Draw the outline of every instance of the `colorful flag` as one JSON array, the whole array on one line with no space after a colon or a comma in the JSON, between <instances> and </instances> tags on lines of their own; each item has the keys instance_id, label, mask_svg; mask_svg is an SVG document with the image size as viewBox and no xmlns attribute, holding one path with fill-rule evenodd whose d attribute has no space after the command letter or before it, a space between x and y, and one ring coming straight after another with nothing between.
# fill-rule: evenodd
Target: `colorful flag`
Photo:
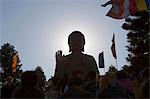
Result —
<instances>
[{"instance_id":1,"label":"colorful flag","mask_svg":"<svg viewBox=\"0 0 150 99\"><path fill-rule=\"evenodd\" d=\"M149 8L149 0L110 0L110 1L103 5L102 6L104 7L110 4L112 4L112 8L110 10L107 14L107 16L117 19L121 19L125 18L130 15L132 15L140 11L148 10Z\"/></svg>"},{"instance_id":2,"label":"colorful flag","mask_svg":"<svg viewBox=\"0 0 150 99\"><path fill-rule=\"evenodd\" d=\"M16 72L17 65L18 57L18 53L17 53L13 56L12 65L12 72Z\"/></svg>"},{"instance_id":3,"label":"colorful flag","mask_svg":"<svg viewBox=\"0 0 150 99\"><path fill-rule=\"evenodd\" d=\"M115 34L113 34L112 44L111 48L112 54L115 59L117 59L116 51L115 46Z\"/></svg>"},{"instance_id":4,"label":"colorful flag","mask_svg":"<svg viewBox=\"0 0 150 99\"><path fill-rule=\"evenodd\" d=\"M99 55L99 68L104 68L105 67L104 64L104 52L101 52Z\"/></svg>"}]
</instances>

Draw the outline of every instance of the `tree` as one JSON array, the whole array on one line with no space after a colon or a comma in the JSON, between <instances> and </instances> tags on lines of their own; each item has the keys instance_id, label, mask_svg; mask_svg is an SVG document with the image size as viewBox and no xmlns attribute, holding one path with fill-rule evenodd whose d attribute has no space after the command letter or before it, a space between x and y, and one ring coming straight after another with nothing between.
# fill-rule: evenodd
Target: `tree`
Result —
<instances>
[{"instance_id":1,"label":"tree","mask_svg":"<svg viewBox=\"0 0 150 99\"><path fill-rule=\"evenodd\" d=\"M127 42L130 44L126 46L129 53L127 58L126 59L128 63L129 61L130 65L128 66L132 66L132 70L133 68L135 72L137 72L146 67L149 67L149 52L150 54L149 47L149 34L150 36L149 27L149 12L147 11L142 11L144 12L139 12L134 15L127 18L124 20L126 21L122 26L123 29L129 31L127 35Z\"/></svg>"},{"instance_id":2,"label":"tree","mask_svg":"<svg viewBox=\"0 0 150 99\"><path fill-rule=\"evenodd\" d=\"M40 66L37 66L35 70L37 75L38 81L38 88L44 91L45 88L46 78L42 69Z\"/></svg>"},{"instance_id":3,"label":"tree","mask_svg":"<svg viewBox=\"0 0 150 99\"><path fill-rule=\"evenodd\" d=\"M109 69L108 72L117 72L117 68L116 70L115 66L111 65L110 67L109 65Z\"/></svg>"},{"instance_id":4,"label":"tree","mask_svg":"<svg viewBox=\"0 0 150 99\"><path fill-rule=\"evenodd\" d=\"M18 53L14 48L14 46L8 43L4 44L2 47L1 45L0 54L0 59L1 57L0 61L1 65L0 65L3 72L2 75L3 80L9 76L12 76L14 78L20 78L20 75L22 72L21 68L22 64L20 64L20 60L18 54ZM15 61L15 67L17 68L12 68L14 64L13 62L14 60L13 61L14 56L16 56L15 59L16 63Z\"/></svg>"}]
</instances>

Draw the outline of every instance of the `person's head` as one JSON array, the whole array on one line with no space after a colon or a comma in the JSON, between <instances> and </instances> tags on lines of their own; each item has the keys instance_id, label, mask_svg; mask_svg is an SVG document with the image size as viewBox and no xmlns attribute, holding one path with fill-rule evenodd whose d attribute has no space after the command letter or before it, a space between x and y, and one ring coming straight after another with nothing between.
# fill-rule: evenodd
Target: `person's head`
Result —
<instances>
[{"instance_id":1,"label":"person's head","mask_svg":"<svg viewBox=\"0 0 150 99\"><path fill-rule=\"evenodd\" d=\"M117 79L115 72L108 72L105 76L109 84L110 84L114 83Z\"/></svg>"},{"instance_id":2,"label":"person's head","mask_svg":"<svg viewBox=\"0 0 150 99\"><path fill-rule=\"evenodd\" d=\"M105 77L101 77L100 80L99 87L101 91L105 90L105 88L106 90L109 85L109 83L106 77L104 76Z\"/></svg>"},{"instance_id":3,"label":"person's head","mask_svg":"<svg viewBox=\"0 0 150 99\"><path fill-rule=\"evenodd\" d=\"M149 68L145 68L142 70L141 71L138 76L138 80L139 84L143 82L145 80L149 79L149 72L150 72Z\"/></svg>"},{"instance_id":4,"label":"person's head","mask_svg":"<svg viewBox=\"0 0 150 99\"><path fill-rule=\"evenodd\" d=\"M85 79L85 75L83 71L79 68L75 69L72 73L71 78L69 80L69 86L79 86L83 84Z\"/></svg>"},{"instance_id":5,"label":"person's head","mask_svg":"<svg viewBox=\"0 0 150 99\"><path fill-rule=\"evenodd\" d=\"M150 72L149 68L144 68L140 73L141 80L142 79L149 79L149 72Z\"/></svg>"},{"instance_id":6,"label":"person's head","mask_svg":"<svg viewBox=\"0 0 150 99\"><path fill-rule=\"evenodd\" d=\"M76 77L81 78L79 79L85 80L85 73L79 68L78 68L74 70L72 74L71 78Z\"/></svg>"},{"instance_id":7,"label":"person's head","mask_svg":"<svg viewBox=\"0 0 150 99\"><path fill-rule=\"evenodd\" d=\"M69 35L68 40L69 48L69 52L78 52L83 51L84 52L85 38L83 34L79 31L74 31Z\"/></svg>"},{"instance_id":8,"label":"person's head","mask_svg":"<svg viewBox=\"0 0 150 99\"><path fill-rule=\"evenodd\" d=\"M99 87L101 91L102 91L108 88L111 84L115 83L116 79L116 76L114 72L109 72L107 73L106 73L104 77L101 77Z\"/></svg>"},{"instance_id":9,"label":"person's head","mask_svg":"<svg viewBox=\"0 0 150 99\"><path fill-rule=\"evenodd\" d=\"M127 79L127 77L126 73L122 70L121 71L117 71L116 74L117 79L119 80L123 79Z\"/></svg>"},{"instance_id":10,"label":"person's head","mask_svg":"<svg viewBox=\"0 0 150 99\"><path fill-rule=\"evenodd\" d=\"M21 81L21 85L24 86L31 86L35 87L37 84L37 76L35 71L26 71L22 74Z\"/></svg>"},{"instance_id":11,"label":"person's head","mask_svg":"<svg viewBox=\"0 0 150 99\"><path fill-rule=\"evenodd\" d=\"M10 76L8 76L7 79L7 84L11 84L12 83L14 79Z\"/></svg>"}]
</instances>

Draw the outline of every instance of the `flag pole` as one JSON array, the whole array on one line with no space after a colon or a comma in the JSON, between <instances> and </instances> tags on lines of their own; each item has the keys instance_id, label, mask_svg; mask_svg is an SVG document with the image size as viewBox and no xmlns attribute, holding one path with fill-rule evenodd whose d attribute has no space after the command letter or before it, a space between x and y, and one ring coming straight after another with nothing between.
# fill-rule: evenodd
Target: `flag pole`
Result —
<instances>
[{"instance_id":1,"label":"flag pole","mask_svg":"<svg viewBox=\"0 0 150 99\"><path fill-rule=\"evenodd\" d=\"M105 67L104 68L104 74L106 74Z\"/></svg>"},{"instance_id":2,"label":"flag pole","mask_svg":"<svg viewBox=\"0 0 150 99\"><path fill-rule=\"evenodd\" d=\"M118 71L118 65L117 58L115 59L116 61L116 67Z\"/></svg>"}]
</instances>

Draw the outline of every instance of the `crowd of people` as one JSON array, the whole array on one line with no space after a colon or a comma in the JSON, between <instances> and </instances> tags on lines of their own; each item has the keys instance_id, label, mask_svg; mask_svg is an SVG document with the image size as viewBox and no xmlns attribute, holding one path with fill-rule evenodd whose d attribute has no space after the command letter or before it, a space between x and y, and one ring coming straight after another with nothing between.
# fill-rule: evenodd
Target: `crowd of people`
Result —
<instances>
[{"instance_id":1,"label":"crowd of people","mask_svg":"<svg viewBox=\"0 0 150 99\"><path fill-rule=\"evenodd\" d=\"M46 94L48 95L47 99L51 96L59 98L101 98L99 99L108 98L118 98L123 99L121 98L130 99L140 99L138 98L145 99L149 99L149 68L144 68L139 74L135 76L135 74L128 75L125 71L122 70L118 71L108 72L104 75L103 76L97 75L93 71L89 72L86 76L80 69L75 70L72 75L71 79L68 81L64 79L68 79L64 77L61 81L60 81L62 85L58 84L60 83L55 84L55 79L52 79L51 85L49 88L51 91ZM55 93L52 92L54 91Z\"/></svg>"},{"instance_id":2,"label":"crowd of people","mask_svg":"<svg viewBox=\"0 0 150 99\"><path fill-rule=\"evenodd\" d=\"M120 70L109 71L104 75L99 75L98 69L95 60L92 56L85 54L83 54L84 49L85 41L84 35L79 31L75 31L70 34L68 38L68 42L70 50L69 50L71 54L64 56L61 51L56 52L56 67L54 77L53 77L48 81L48 85L49 86L45 87L45 91L40 90L42 89L37 88L37 75L35 71L24 71L21 77L21 85L17 86L14 86L12 82L13 82L13 78L10 76L8 77L6 82L3 86L1 92L1 98L13 98L11 99L20 98L40 98L47 99L68 98L118 98L122 99L123 98L132 99L145 98L149 99L149 68L144 68L140 72L130 73L128 71Z\"/></svg>"},{"instance_id":3,"label":"crowd of people","mask_svg":"<svg viewBox=\"0 0 150 99\"><path fill-rule=\"evenodd\" d=\"M108 98L117 98L136 99L140 99L138 98L144 99L148 99L149 97L149 68L144 68L138 75L132 74L133 75L128 75L122 70L118 71L108 72L104 75L96 75L95 71L90 71L86 76L84 73L81 69L77 69L72 73L71 78L72 79L68 79L68 76L66 75L61 79L59 83L55 83L59 81L54 77L49 80L49 86L46 87L46 89L45 93L36 86L38 82L37 81L37 77L35 71L27 71L23 72L21 79L21 85L17 86L13 85L13 79L10 75L7 79L7 81L5 84L2 88L1 97L2 99L13 98L11 99L20 98L40 98L44 99L71 98L101 98L99 99Z\"/></svg>"}]
</instances>

